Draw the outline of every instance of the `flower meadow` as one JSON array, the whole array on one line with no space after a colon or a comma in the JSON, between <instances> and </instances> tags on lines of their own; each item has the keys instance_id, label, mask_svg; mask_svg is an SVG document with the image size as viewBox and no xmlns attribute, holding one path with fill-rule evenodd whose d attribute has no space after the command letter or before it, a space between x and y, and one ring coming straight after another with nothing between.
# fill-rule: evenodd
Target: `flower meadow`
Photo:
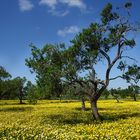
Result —
<instances>
[{"instance_id":1,"label":"flower meadow","mask_svg":"<svg viewBox=\"0 0 140 140\"><path fill-rule=\"evenodd\" d=\"M102 121L96 121L92 119L90 107L88 100L86 103L86 111L81 111L81 103L78 101L65 101L49 100L51 101L46 100L40 101L35 105L31 105L27 104L19 105L17 101L6 101L2 100L4 101L0 101L0 140L140 140L140 101L135 102L133 101L122 101L118 103L114 100L99 100L98 105L100 114L103 116L104 120Z\"/></svg>"}]
</instances>

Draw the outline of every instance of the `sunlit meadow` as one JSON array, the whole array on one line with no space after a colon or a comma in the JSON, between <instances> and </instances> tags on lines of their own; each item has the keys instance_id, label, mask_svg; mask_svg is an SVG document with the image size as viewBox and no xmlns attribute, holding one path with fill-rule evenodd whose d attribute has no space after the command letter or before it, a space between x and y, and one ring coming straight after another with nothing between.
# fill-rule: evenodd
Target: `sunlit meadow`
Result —
<instances>
[{"instance_id":1,"label":"sunlit meadow","mask_svg":"<svg viewBox=\"0 0 140 140\"><path fill-rule=\"evenodd\" d=\"M19 105L17 101L0 101L0 139L3 140L34 140L75 140L79 139L80 140L85 140L89 139L93 140L103 140L107 139L108 140L127 140L131 139L136 140L140 139L140 102L128 101L122 101L118 103L114 100L102 100L98 102L99 110L100 114L104 117L104 121L100 122L92 120L91 111L89 107L89 102L86 102L87 111L82 111L80 107L81 107L81 103L77 101L57 101L51 100L53 101L40 101L35 105L24 104L26 105Z\"/></svg>"}]
</instances>

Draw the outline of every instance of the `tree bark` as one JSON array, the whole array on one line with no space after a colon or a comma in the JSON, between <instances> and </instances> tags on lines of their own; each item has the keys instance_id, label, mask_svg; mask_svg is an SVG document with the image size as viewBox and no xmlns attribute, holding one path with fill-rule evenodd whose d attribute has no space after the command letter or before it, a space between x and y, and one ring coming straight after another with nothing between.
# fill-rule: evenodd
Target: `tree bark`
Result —
<instances>
[{"instance_id":1,"label":"tree bark","mask_svg":"<svg viewBox=\"0 0 140 140\"><path fill-rule=\"evenodd\" d=\"M91 108L93 117L95 118L93 119L100 120L101 120L101 118L98 111L97 104L97 100L94 100L90 99Z\"/></svg>"},{"instance_id":2,"label":"tree bark","mask_svg":"<svg viewBox=\"0 0 140 140\"><path fill-rule=\"evenodd\" d=\"M23 104L22 99L21 97L20 100L20 104Z\"/></svg>"},{"instance_id":3,"label":"tree bark","mask_svg":"<svg viewBox=\"0 0 140 140\"><path fill-rule=\"evenodd\" d=\"M116 97L117 103L119 103L118 97L117 99Z\"/></svg>"},{"instance_id":4,"label":"tree bark","mask_svg":"<svg viewBox=\"0 0 140 140\"><path fill-rule=\"evenodd\" d=\"M23 104L22 100L23 96L23 94L22 87L21 87L19 92L19 96L20 104Z\"/></svg>"},{"instance_id":5,"label":"tree bark","mask_svg":"<svg viewBox=\"0 0 140 140\"><path fill-rule=\"evenodd\" d=\"M62 97L61 99L61 94L59 98L61 104Z\"/></svg>"},{"instance_id":6,"label":"tree bark","mask_svg":"<svg viewBox=\"0 0 140 140\"><path fill-rule=\"evenodd\" d=\"M82 106L82 110L86 111L84 110L86 110L85 104L85 101L83 97L81 100Z\"/></svg>"},{"instance_id":7,"label":"tree bark","mask_svg":"<svg viewBox=\"0 0 140 140\"><path fill-rule=\"evenodd\" d=\"M135 92L133 96L134 100L135 102L136 100L136 96Z\"/></svg>"}]
</instances>

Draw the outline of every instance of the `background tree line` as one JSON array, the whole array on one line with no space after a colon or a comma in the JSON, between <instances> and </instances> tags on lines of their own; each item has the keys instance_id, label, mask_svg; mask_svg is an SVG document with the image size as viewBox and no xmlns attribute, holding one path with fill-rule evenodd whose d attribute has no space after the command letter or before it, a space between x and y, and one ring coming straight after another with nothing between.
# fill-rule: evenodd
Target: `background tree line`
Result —
<instances>
[{"instance_id":1,"label":"background tree line","mask_svg":"<svg viewBox=\"0 0 140 140\"><path fill-rule=\"evenodd\" d=\"M25 100L29 100L30 103L35 100L36 101L39 99L54 99L78 100L85 101L89 99L86 96L85 97L83 92L84 92L79 85L80 84L67 85L63 92L59 92L59 94L56 94L56 92L51 90L50 92L47 88L47 86L45 91L44 89L45 87L40 87L40 89L38 85L33 85L31 81L27 81L25 77L21 78L22 77L17 77L12 79L12 77L1 65L0 70L0 99L11 100L15 99L19 99L19 100L22 105L24 99ZM135 101L136 101L137 96L139 99L140 93L140 87L137 85L132 85L132 84L127 88L123 89L119 87L120 88L115 89L111 88L112 89L106 89L103 93L101 97L101 99L115 99L119 102L120 99L131 98ZM51 86L54 86L55 88L55 84ZM87 90L89 89L84 89Z\"/></svg>"}]
</instances>

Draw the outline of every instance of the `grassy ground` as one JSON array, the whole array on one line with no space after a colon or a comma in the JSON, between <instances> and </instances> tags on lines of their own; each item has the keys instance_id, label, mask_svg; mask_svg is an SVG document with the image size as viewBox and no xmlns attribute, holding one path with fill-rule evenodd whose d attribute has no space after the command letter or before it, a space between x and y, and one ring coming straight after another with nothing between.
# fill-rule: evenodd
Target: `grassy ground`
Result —
<instances>
[{"instance_id":1,"label":"grassy ground","mask_svg":"<svg viewBox=\"0 0 140 140\"><path fill-rule=\"evenodd\" d=\"M0 140L58 140L89 140L87 139L96 140L140 140L140 101L135 102L133 101L122 101L118 103L114 100L101 100L98 104L100 114L105 118L103 122L94 121L91 116L91 112L89 107L89 103L86 102L87 111L83 111L80 109L81 103L76 101L62 101L60 104L60 101L40 101L35 105L27 105L29 104L19 105L17 101L0 101Z\"/></svg>"}]
</instances>

